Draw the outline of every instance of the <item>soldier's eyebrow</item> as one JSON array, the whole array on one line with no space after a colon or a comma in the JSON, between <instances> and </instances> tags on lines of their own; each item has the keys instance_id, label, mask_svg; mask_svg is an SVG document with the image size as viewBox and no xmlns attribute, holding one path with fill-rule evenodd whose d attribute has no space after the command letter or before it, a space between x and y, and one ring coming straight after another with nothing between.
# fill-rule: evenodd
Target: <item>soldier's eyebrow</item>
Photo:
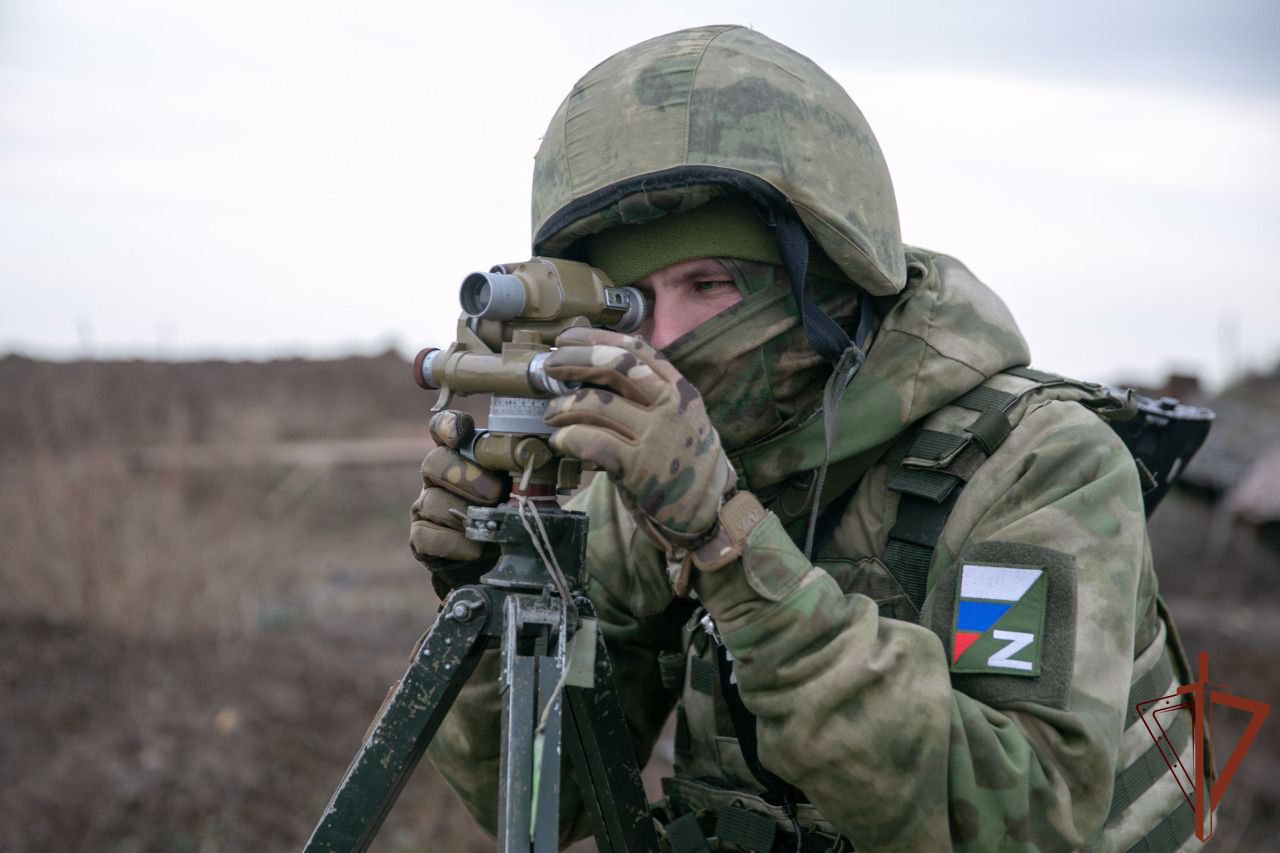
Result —
<instances>
[{"instance_id":1,"label":"soldier's eyebrow","mask_svg":"<svg viewBox=\"0 0 1280 853\"><path fill-rule=\"evenodd\" d=\"M682 273L676 277L676 282L685 283L695 279L704 279L710 277L721 277L732 280L732 276L726 268L721 263L714 261L708 261L707 263L701 264Z\"/></svg>"},{"instance_id":2,"label":"soldier's eyebrow","mask_svg":"<svg viewBox=\"0 0 1280 853\"><path fill-rule=\"evenodd\" d=\"M733 281L732 275L723 264L713 259L707 259L702 263L682 272L677 276L661 283L661 288L677 287L685 285L693 281L711 278ZM631 286L636 287L648 298L653 298L655 291L654 283L647 276L644 280L635 282Z\"/></svg>"}]
</instances>

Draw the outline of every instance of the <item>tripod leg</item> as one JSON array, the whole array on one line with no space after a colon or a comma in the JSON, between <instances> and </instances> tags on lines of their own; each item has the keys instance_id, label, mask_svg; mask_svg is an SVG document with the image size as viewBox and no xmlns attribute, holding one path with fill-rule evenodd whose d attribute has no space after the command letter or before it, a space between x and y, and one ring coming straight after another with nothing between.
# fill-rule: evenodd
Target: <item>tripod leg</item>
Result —
<instances>
[{"instance_id":1,"label":"tripod leg","mask_svg":"<svg viewBox=\"0 0 1280 853\"><path fill-rule=\"evenodd\" d=\"M530 848L530 836L533 755L532 740L536 700L536 666L534 657L520 654L518 648L519 634L518 599L513 595L504 601L502 652L502 727L504 742L500 762L497 849L503 851L524 851Z\"/></svg>"},{"instance_id":2,"label":"tripod leg","mask_svg":"<svg viewBox=\"0 0 1280 853\"><path fill-rule=\"evenodd\" d=\"M504 851L535 851L539 853L555 853L559 846L561 701L558 697L547 713L547 723L543 734L541 751L535 750L537 726L554 692L561 670L555 655L546 654L547 636L539 643L525 639L533 648L520 648L524 596L509 596L504 603L502 654L503 729L504 747L501 756L497 848Z\"/></svg>"},{"instance_id":3,"label":"tripod leg","mask_svg":"<svg viewBox=\"0 0 1280 853\"><path fill-rule=\"evenodd\" d=\"M559 847L559 824L562 712L563 700L558 695L549 711L545 711L560 677L561 669L555 655L538 656L538 697L539 715L546 713L547 721L544 733L544 747L540 756L535 754L535 760L540 761L539 773L540 783L536 788L533 806L535 815L534 832L534 853L556 853Z\"/></svg>"},{"instance_id":4,"label":"tripod leg","mask_svg":"<svg viewBox=\"0 0 1280 853\"><path fill-rule=\"evenodd\" d=\"M305 853L344 853L367 849L456 697L480 660L486 628L493 615L493 594L480 586L458 588L447 600L438 619L420 643L402 679L387 698L307 844Z\"/></svg>"},{"instance_id":5,"label":"tripod leg","mask_svg":"<svg viewBox=\"0 0 1280 853\"><path fill-rule=\"evenodd\" d=\"M577 784L589 814L598 848L601 853L619 853L635 851L659 851L659 845L652 817L648 808L638 765L613 677L602 633L597 633L594 680L594 688L566 687L565 739ZM595 612L589 600L578 596L576 603L582 618L594 618Z\"/></svg>"}]
</instances>

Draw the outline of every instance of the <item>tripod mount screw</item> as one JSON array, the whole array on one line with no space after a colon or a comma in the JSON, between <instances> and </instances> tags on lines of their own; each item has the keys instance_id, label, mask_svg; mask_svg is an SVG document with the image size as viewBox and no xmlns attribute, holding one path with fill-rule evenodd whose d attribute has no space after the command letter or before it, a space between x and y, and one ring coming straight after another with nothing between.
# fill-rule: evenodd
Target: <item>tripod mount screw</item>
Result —
<instances>
[{"instance_id":1,"label":"tripod mount screw","mask_svg":"<svg viewBox=\"0 0 1280 853\"><path fill-rule=\"evenodd\" d=\"M472 601L459 601L454 603L449 612L449 617L458 622L464 623L470 621L483 606L481 603Z\"/></svg>"}]
</instances>

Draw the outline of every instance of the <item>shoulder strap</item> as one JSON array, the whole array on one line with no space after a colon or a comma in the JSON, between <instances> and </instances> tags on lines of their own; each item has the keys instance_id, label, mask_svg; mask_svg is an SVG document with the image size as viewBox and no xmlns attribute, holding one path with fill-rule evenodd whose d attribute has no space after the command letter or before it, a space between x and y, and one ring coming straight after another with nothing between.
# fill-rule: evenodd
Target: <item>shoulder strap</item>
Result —
<instances>
[{"instance_id":1,"label":"shoulder strap","mask_svg":"<svg viewBox=\"0 0 1280 853\"><path fill-rule=\"evenodd\" d=\"M883 560L890 573L898 582L919 612L923 606L932 556L947 520L967 481L982 463L999 447L1012 429L1009 412L1023 396L1046 385L1064 382L1063 377L1030 368L1013 368L1003 372L1031 382L1016 394L983 383L953 401L952 405L979 413L978 417L959 433L922 428L915 433L904 459L938 464L940 467L914 467L904 464L886 487L900 495L895 523L889 533Z\"/></svg>"},{"instance_id":2,"label":"shoulder strap","mask_svg":"<svg viewBox=\"0 0 1280 853\"><path fill-rule=\"evenodd\" d=\"M733 674L732 663L724 646L718 640L714 646L719 687L728 709L734 732L747 767L764 789L764 795L767 800L783 805L790 815L796 804L809 801L800 790L765 767L759 757L756 724L756 718L742 700Z\"/></svg>"},{"instance_id":3,"label":"shoulder strap","mask_svg":"<svg viewBox=\"0 0 1280 853\"><path fill-rule=\"evenodd\" d=\"M1184 405L1170 398L1154 401L1127 391L1077 381L1026 366L1008 369L956 399L951 405L979 413L962 431L941 431L923 427L916 432L897 475L887 485L901 496L896 521L888 536L883 562L919 610L923 603L932 554L949 515L966 482L1007 437L1014 423L1010 418L1016 404L1027 395L1048 386L1072 387L1083 393L1075 398L1101 416L1124 442L1133 457L1143 484L1145 510L1149 515L1202 444L1215 417L1210 410ZM1029 383L1013 392L992 386L1000 376L1014 376Z\"/></svg>"},{"instance_id":4,"label":"shoulder strap","mask_svg":"<svg viewBox=\"0 0 1280 853\"><path fill-rule=\"evenodd\" d=\"M716 677L720 697L725 703L738 745L748 769L763 789L765 798L772 803L782 805L790 818L795 822L795 805L808 802L803 792L765 767L759 757L755 717L742 700L733 671L732 660L708 612L690 599L675 598L664 611L663 618L667 625L672 625L682 618L691 623L695 617L700 619L703 627L712 640Z\"/></svg>"}]
</instances>

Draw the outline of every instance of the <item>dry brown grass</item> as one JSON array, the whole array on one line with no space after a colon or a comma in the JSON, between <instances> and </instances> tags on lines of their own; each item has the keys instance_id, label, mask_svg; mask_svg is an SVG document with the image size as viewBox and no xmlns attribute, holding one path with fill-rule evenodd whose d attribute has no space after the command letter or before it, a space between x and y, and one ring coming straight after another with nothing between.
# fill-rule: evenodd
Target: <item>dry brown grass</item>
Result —
<instances>
[{"instance_id":1,"label":"dry brown grass","mask_svg":"<svg viewBox=\"0 0 1280 853\"><path fill-rule=\"evenodd\" d=\"M395 563L407 577L401 523L416 489L413 471L331 469L294 471L264 465L222 470L176 468L158 471L132 470L121 454L98 449L60 458L46 452L8 465L0 489L0 534L5 542L0 581L6 591L0 613L38 615L60 623L161 636L189 633L221 637L243 636L285 618L313 616L320 589L344 571L363 586L370 556Z\"/></svg>"},{"instance_id":2,"label":"dry brown grass","mask_svg":"<svg viewBox=\"0 0 1280 853\"><path fill-rule=\"evenodd\" d=\"M407 384L407 367L395 360L361 360L346 378L330 364L317 367L320 380L298 381L302 367L265 365L144 366L130 384L128 366L94 365L95 382L71 365L33 365L36 375L80 383L75 394L19 376L11 358L0 363L0 486L0 800L1 848L16 851L192 851L297 850L305 839L416 638L434 617L435 597L405 544L407 509L417 491L416 464L303 466L280 464L273 449L288 438L401 433L416 421L424 453L427 398ZM393 852L436 846L459 850L492 849L436 774L424 762L374 848ZM168 392L182 385L183 366L195 375L235 378L225 393L233 400L266 399L209 425L201 412L231 412L226 400L203 400L193 407ZM380 386L412 399L414 417L382 418L400 402L373 404ZM163 465L133 449L164 442ZM353 383L364 388L349 399L331 393ZM31 428L32 410L47 423ZM330 427L313 420L327 410Z\"/></svg>"},{"instance_id":3,"label":"dry brown grass","mask_svg":"<svg viewBox=\"0 0 1280 853\"><path fill-rule=\"evenodd\" d=\"M0 569L0 578L8 592L2 607L13 614L35 614L66 624L165 636L185 631L225 636L244 633L255 621L255 612L285 578L278 571L254 572L251 565L269 554L272 538L259 519L244 511L255 497L251 480L179 470L149 475L129 470L121 453L95 449L67 457L43 451L9 465L0 492L0 532L6 544L6 559Z\"/></svg>"}]
</instances>

